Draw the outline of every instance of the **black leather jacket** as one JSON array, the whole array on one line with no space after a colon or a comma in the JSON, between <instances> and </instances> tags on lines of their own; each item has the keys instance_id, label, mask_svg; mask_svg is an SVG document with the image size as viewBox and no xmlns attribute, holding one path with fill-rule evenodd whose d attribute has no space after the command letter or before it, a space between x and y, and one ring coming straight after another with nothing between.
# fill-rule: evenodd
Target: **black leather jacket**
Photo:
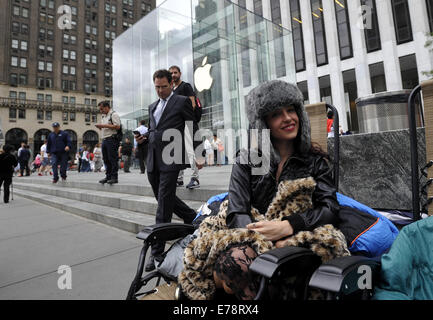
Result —
<instances>
[{"instance_id":1,"label":"black leather jacket","mask_svg":"<svg viewBox=\"0 0 433 320\"><path fill-rule=\"evenodd\" d=\"M250 214L251 210L251 206L259 210L260 214L265 214L268 207L277 193L279 181L287 180L291 180L309 177L313 177L317 184L312 198L313 204L313 208L302 214L296 214L286 218L291 224L295 234L300 231L310 231L320 226L327 224L337 225L339 220L338 217L339 205L336 196L336 189L333 182L333 176L332 171L324 157L320 155L312 154L305 156L299 154L295 154L287 160L284 166L278 182L275 177L278 168L277 164L272 165L268 174L259 176L255 175L251 175L251 166L247 164L241 164L238 156L236 163L233 167L229 187L229 197L228 212L226 221L229 228L242 228L252 221Z\"/></svg>"}]
</instances>

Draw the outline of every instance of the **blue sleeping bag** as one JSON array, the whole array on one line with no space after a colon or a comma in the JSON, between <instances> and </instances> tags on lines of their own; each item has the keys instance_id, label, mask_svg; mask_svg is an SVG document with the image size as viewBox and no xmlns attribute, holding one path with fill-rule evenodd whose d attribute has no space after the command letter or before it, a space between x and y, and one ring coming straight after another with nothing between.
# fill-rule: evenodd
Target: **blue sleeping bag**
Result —
<instances>
[{"instance_id":1,"label":"blue sleeping bag","mask_svg":"<svg viewBox=\"0 0 433 320\"><path fill-rule=\"evenodd\" d=\"M396 238L399 232L396 226L389 220L378 212L367 206L358 202L351 198L337 192L337 199L340 205L340 218L346 218L347 223L358 228L350 240L349 249L352 253L361 253L368 257L375 257L381 255L389 249ZM358 220L366 221L368 218L373 219L374 223L368 223L362 228L358 227ZM346 208L352 208L348 214L352 213L352 218L348 215L342 217L342 211L347 212ZM340 225L340 229L345 235L347 240L349 238L345 232L345 227Z\"/></svg>"}]
</instances>

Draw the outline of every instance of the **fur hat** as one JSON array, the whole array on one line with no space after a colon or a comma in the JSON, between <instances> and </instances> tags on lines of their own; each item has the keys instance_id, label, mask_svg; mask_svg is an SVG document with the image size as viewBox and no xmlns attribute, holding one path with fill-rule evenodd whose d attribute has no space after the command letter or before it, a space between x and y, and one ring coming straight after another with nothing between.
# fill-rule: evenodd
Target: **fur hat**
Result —
<instances>
[{"instance_id":1,"label":"fur hat","mask_svg":"<svg viewBox=\"0 0 433 320\"><path fill-rule=\"evenodd\" d=\"M300 153L305 154L310 150L311 144L310 124L308 116L304 108L303 101L304 100L302 92L294 85L280 80L272 80L261 84L255 88L248 94L247 99L246 113L250 124L250 129L258 129L258 133L257 142L259 147L263 144L269 142L270 148L270 158L272 162L280 160L280 157L267 136L262 134L262 129L269 129L266 123L265 119L268 114L280 108L290 106L294 106L296 112L299 119L299 130L295 145Z\"/></svg>"}]
</instances>

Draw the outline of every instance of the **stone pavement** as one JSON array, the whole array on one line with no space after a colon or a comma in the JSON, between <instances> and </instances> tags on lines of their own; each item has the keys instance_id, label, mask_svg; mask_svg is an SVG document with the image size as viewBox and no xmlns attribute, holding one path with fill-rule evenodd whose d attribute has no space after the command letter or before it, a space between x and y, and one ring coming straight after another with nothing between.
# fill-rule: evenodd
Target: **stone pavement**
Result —
<instances>
[{"instance_id":1,"label":"stone pavement","mask_svg":"<svg viewBox=\"0 0 433 320\"><path fill-rule=\"evenodd\" d=\"M142 242L135 238L135 235L43 205L14 195L15 200L7 204L0 202L0 300L34 299L38 300L53 299L57 300L84 299L125 299L130 284L135 274ZM60 265L67 265L71 267L72 273L72 290L59 290L57 283L60 276L57 272Z\"/></svg>"}]
</instances>

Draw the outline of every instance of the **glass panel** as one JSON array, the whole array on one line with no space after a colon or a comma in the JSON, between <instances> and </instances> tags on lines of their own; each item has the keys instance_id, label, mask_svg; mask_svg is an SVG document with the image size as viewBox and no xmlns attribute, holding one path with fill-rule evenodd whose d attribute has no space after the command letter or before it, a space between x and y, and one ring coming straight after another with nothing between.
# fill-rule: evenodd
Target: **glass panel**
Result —
<instances>
[{"instance_id":1,"label":"glass panel","mask_svg":"<svg viewBox=\"0 0 433 320\"><path fill-rule=\"evenodd\" d=\"M294 63L286 63L293 58L292 39L290 31L226 0L191 0L187 1L167 0L154 10L145 16L113 41L113 101L114 109L119 112L126 130L135 129L139 120L148 120L148 106L157 99L152 77L155 70L173 65L179 66L182 72L182 80L191 83L203 107L203 111L200 128L213 130L249 128L245 110L245 97L252 88L263 82L284 76L285 81L296 83Z\"/></svg>"}]
</instances>

